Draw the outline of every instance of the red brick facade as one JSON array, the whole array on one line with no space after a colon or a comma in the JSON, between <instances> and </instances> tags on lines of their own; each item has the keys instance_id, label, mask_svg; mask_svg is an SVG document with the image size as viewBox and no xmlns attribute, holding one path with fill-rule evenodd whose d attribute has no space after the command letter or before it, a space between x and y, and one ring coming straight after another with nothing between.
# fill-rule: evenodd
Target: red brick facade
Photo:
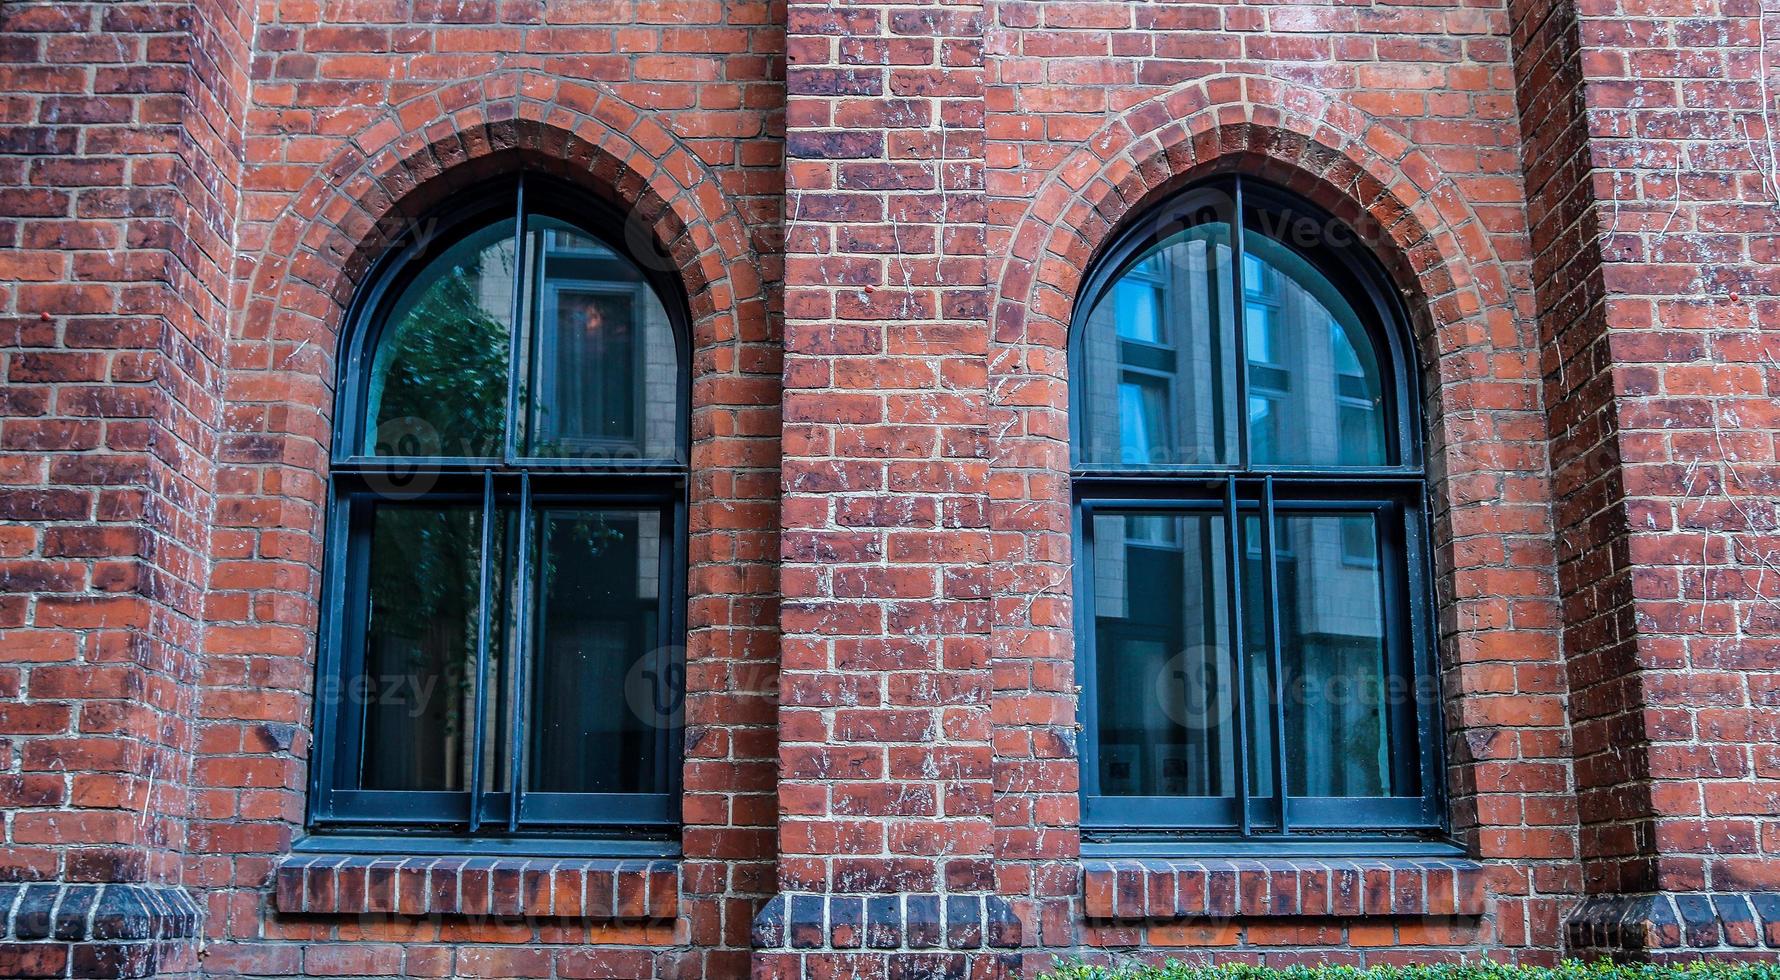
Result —
<instances>
[{"instance_id":1,"label":"red brick facade","mask_svg":"<svg viewBox=\"0 0 1780 980\"><path fill-rule=\"evenodd\" d=\"M1534 963L1590 953L1775 955L1780 938L1780 531L1776 505L1780 184L1762 4L1715 0L1302 5L1162 0L790 0L2 0L0 21L0 976L982 977L1032 973L1057 956L1381 963L1491 956ZM618 206L678 273L692 316L686 736L678 859L292 854L305 829L331 426L343 314L381 249L440 202L519 170L552 174ZM1078 769L1066 336L1086 270L1116 232L1174 189L1230 169L1292 189L1371 237L1411 316L1425 419L1447 794L1458 857L1114 856L1083 847Z\"/></svg>"}]
</instances>

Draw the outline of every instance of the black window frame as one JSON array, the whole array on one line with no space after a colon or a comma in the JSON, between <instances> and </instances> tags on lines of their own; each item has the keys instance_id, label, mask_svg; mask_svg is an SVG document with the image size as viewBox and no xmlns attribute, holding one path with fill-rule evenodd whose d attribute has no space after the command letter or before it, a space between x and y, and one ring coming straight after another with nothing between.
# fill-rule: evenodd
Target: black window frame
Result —
<instances>
[{"instance_id":1,"label":"black window frame","mask_svg":"<svg viewBox=\"0 0 1780 980\"><path fill-rule=\"evenodd\" d=\"M1356 234L1321 209L1282 188L1236 173L1223 173L1186 187L1148 210L1117 234L1089 267L1073 311L1068 343L1072 518L1081 810L1085 847L1103 854L1456 854L1447 821L1427 493L1416 362L1406 311L1382 265ZM1385 570L1383 610L1391 669L1411 669L1414 746L1408 756L1420 795L1380 797L1293 797L1284 752L1284 706L1276 690L1269 709L1275 779L1272 793L1260 797L1249 792L1247 696L1235 698L1234 797L1111 796L1099 794L1100 732L1094 584L1094 517L1097 512L1220 513L1225 569L1242 568L1251 547L1243 528L1257 517L1261 553L1274 555L1262 574L1263 640L1274 678L1281 675L1277 518L1320 510L1371 511L1379 515L1378 567ZM1086 365L1088 320L1134 260L1155 244L1185 227L1208 221L1229 221L1233 310L1216 344L1234 344L1234 418L1217 418L1215 430L1237 425L1237 459L1222 463L1085 464L1083 426L1090 417ZM1287 236L1268 236L1298 254L1340 291L1363 321L1378 355L1387 438L1385 466L1255 465L1249 459L1249 372L1244 275L1245 239L1263 215L1281 229L1303 220L1347 233L1339 239L1296 244ZM1239 650L1247 645L1243 575L1230 575L1222 600ZM1235 656L1234 690L1244 690L1243 656ZM1214 367L1214 385L1233 385L1222 365Z\"/></svg>"},{"instance_id":2,"label":"black window frame","mask_svg":"<svg viewBox=\"0 0 1780 980\"><path fill-rule=\"evenodd\" d=\"M482 787L482 751L470 749L473 765L465 790L426 792L358 789L352 767L363 728L342 717L342 699L321 692L348 689L365 652L361 623L369 593L365 586L370 504L459 502L481 507L480 579L476 740L484 738L491 630L509 628L522 637L536 626L527 593L540 580L536 525L550 503L575 509L653 512L661 515L656 656L671 697L684 704L691 389L690 308L682 287L660 255L640 255L628 245L628 218L616 206L565 182L539 174L522 174L477 185L409 226L373 264L343 318L328 484L317 690L309 782L308 835L296 849L376 852L661 855L677 854L684 758L684 725L674 723L664 732L661 793L549 793L524 789L529 701L536 641L526 640L520 655L503 658L504 681L521 693L504 739L509 789L495 793ZM524 456L524 430L535 411L526 393L540 340L523 299L539 271L526 250L527 220L558 217L587 233L637 270L664 308L674 338L678 392L671 459ZM365 445L371 362L387 325L391 304L413 278L458 241L505 219L514 221L514 311L508 337L508 381L501 457L375 456ZM501 510L517 546L508 612L490 626L501 570L490 566L496 510Z\"/></svg>"}]
</instances>

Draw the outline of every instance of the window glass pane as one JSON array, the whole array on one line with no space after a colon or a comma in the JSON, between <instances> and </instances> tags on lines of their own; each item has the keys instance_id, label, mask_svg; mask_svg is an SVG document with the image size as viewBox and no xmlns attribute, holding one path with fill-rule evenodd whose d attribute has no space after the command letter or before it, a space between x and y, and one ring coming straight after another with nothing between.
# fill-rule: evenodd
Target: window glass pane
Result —
<instances>
[{"instance_id":1,"label":"window glass pane","mask_svg":"<svg viewBox=\"0 0 1780 980\"><path fill-rule=\"evenodd\" d=\"M1224 520L1220 513L1171 514L1099 512L1093 518L1093 556L1099 785L1103 796L1234 796L1236 784L1231 686L1233 682L1227 607Z\"/></svg>"},{"instance_id":2,"label":"window glass pane","mask_svg":"<svg viewBox=\"0 0 1780 980\"><path fill-rule=\"evenodd\" d=\"M1250 301L1245 306L1245 349L1247 357L1252 364L1274 364L1272 315L1273 307L1267 304Z\"/></svg>"},{"instance_id":3,"label":"window glass pane","mask_svg":"<svg viewBox=\"0 0 1780 980\"><path fill-rule=\"evenodd\" d=\"M637 267L592 236L556 218L534 216L528 219L527 252L534 271L528 311L534 330L527 396L530 412L527 446L530 456L590 460L675 459L681 389L678 352L668 312Z\"/></svg>"},{"instance_id":4,"label":"window glass pane","mask_svg":"<svg viewBox=\"0 0 1780 980\"><path fill-rule=\"evenodd\" d=\"M373 355L366 393L367 420L362 451L369 455L424 457L499 457L504 439L514 275L513 256L514 222L506 219L472 233L431 261L402 291L386 315Z\"/></svg>"},{"instance_id":5,"label":"window glass pane","mask_svg":"<svg viewBox=\"0 0 1780 980\"><path fill-rule=\"evenodd\" d=\"M547 792L665 792L668 787L668 735L676 720L678 686L666 672L677 669L678 660L662 648L659 619L663 522L658 511L551 507L540 510L535 524L537 560L536 654L529 669L534 684L527 772L529 790Z\"/></svg>"},{"instance_id":6,"label":"window glass pane","mask_svg":"<svg viewBox=\"0 0 1780 980\"><path fill-rule=\"evenodd\" d=\"M1390 461L1379 358L1361 318L1332 283L1293 250L1250 227L1247 231L1244 281L1249 389L1252 396L1268 399L1269 407L1258 413L1251 399L1250 459L1256 465L1387 465Z\"/></svg>"},{"instance_id":7,"label":"window glass pane","mask_svg":"<svg viewBox=\"0 0 1780 980\"><path fill-rule=\"evenodd\" d=\"M1243 648L1245 655L1245 710L1249 725L1248 752L1249 791L1254 798L1271 798L1277 793L1276 782L1275 720L1277 701L1274 693L1280 689L1273 672L1272 652L1267 626L1268 612L1261 521L1259 513L1247 513L1240 522L1243 551ZM1283 536L1283 525L1277 523L1272 545L1276 554L1289 557L1290 542Z\"/></svg>"},{"instance_id":8,"label":"window glass pane","mask_svg":"<svg viewBox=\"0 0 1780 980\"><path fill-rule=\"evenodd\" d=\"M1376 532L1376 519L1371 515L1356 515L1341 518L1342 536L1342 557L1347 563L1367 567L1374 567L1378 564Z\"/></svg>"},{"instance_id":9,"label":"window glass pane","mask_svg":"<svg viewBox=\"0 0 1780 980\"><path fill-rule=\"evenodd\" d=\"M468 787L473 739L482 507L475 503L438 505L379 504L373 509L369 531L364 671L359 683L344 690L346 717L362 712L362 745L359 770L360 787L369 790L461 790ZM490 632L491 655L499 657L499 629Z\"/></svg>"},{"instance_id":10,"label":"window glass pane","mask_svg":"<svg viewBox=\"0 0 1780 980\"><path fill-rule=\"evenodd\" d=\"M1166 461L1168 389L1167 379L1130 373L1120 386L1120 423L1124 436L1121 463L1136 464Z\"/></svg>"},{"instance_id":11,"label":"window glass pane","mask_svg":"<svg viewBox=\"0 0 1780 980\"><path fill-rule=\"evenodd\" d=\"M1376 558L1377 514L1368 512L1281 513L1277 534L1281 659L1285 674L1285 755L1291 796L1369 797L1416 794L1413 730L1413 684L1393 675L1384 620L1384 579ZM1363 549L1374 557L1369 561L1354 561L1354 551Z\"/></svg>"},{"instance_id":12,"label":"window glass pane","mask_svg":"<svg viewBox=\"0 0 1780 980\"><path fill-rule=\"evenodd\" d=\"M1378 460L1373 450L1380 435L1379 414L1375 406L1369 403L1358 403L1343 401L1338 410L1338 430L1340 450L1336 461L1342 465L1366 465L1373 464Z\"/></svg>"},{"instance_id":13,"label":"window glass pane","mask_svg":"<svg viewBox=\"0 0 1780 980\"><path fill-rule=\"evenodd\" d=\"M1153 256L1131 268L1114 289L1114 296L1117 330L1121 337L1149 343L1161 343L1165 278L1162 272L1162 263Z\"/></svg>"},{"instance_id":14,"label":"window glass pane","mask_svg":"<svg viewBox=\"0 0 1780 980\"><path fill-rule=\"evenodd\" d=\"M1250 450L1253 459L1257 462L1273 460L1276 456L1279 443L1279 428L1280 418L1276 399L1271 395L1258 394L1249 396L1249 428Z\"/></svg>"},{"instance_id":15,"label":"window glass pane","mask_svg":"<svg viewBox=\"0 0 1780 980\"><path fill-rule=\"evenodd\" d=\"M1225 463L1236 458L1237 418L1234 351L1230 230L1227 223L1211 221L1172 234L1127 265L1082 323L1078 384L1082 385L1079 461L1091 465L1139 466ZM1134 370L1150 375L1149 394L1128 393ZM1134 410L1137 400L1154 399L1142 411Z\"/></svg>"}]
</instances>

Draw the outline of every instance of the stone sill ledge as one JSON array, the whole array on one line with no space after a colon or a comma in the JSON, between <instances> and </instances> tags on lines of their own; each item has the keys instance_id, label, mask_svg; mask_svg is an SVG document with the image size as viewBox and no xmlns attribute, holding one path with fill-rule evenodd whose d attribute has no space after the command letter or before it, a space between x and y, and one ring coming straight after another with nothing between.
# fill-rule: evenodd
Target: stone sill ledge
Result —
<instances>
[{"instance_id":1,"label":"stone sill ledge","mask_svg":"<svg viewBox=\"0 0 1780 980\"><path fill-rule=\"evenodd\" d=\"M1485 910L1485 870L1478 862L1454 858L1204 859L1125 858L1083 861L1085 913L1089 918L1106 920L1217 919L1284 917L1480 916Z\"/></svg>"},{"instance_id":2,"label":"stone sill ledge","mask_svg":"<svg viewBox=\"0 0 1780 980\"><path fill-rule=\"evenodd\" d=\"M193 972L196 964L194 937L200 932L201 909L180 886L137 883L36 882L0 884L0 977L95 977L140 978Z\"/></svg>"},{"instance_id":3,"label":"stone sill ledge","mask_svg":"<svg viewBox=\"0 0 1780 980\"><path fill-rule=\"evenodd\" d=\"M1020 946L1024 926L1003 896L968 892L948 895L930 893L874 894L781 893L773 896L755 917L750 939L755 950L942 950L957 951L1014 949ZM932 975L953 976L942 970Z\"/></svg>"},{"instance_id":4,"label":"stone sill ledge","mask_svg":"<svg viewBox=\"0 0 1780 980\"><path fill-rule=\"evenodd\" d=\"M100 942L185 939L197 935L200 909L181 887L130 883L44 883L0 884L0 939L13 941Z\"/></svg>"},{"instance_id":5,"label":"stone sill ledge","mask_svg":"<svg viewBox=\"0 0 1780 980\"><path fill-rule=\"evenodd\" d=\"M274 904L279 912L290 914L385 914L403 916L450 916L516 918L673 920L679 913L678 863L670 860L634 860L492 857L412 857L299 854L288 857L275 871Z\"/></svg>"},{"instance_id":6,"label":"stone sill ledge","mask_svg":"<svg viewBox=\"0 0 1780 980\"><path fill-rule=\"evenodd\" d=\"M1665 893L1636 896L1597 895L1586 898L1568 915L1565 925L1569 947L1574 950L1619 953L1729 949L1780 949L1780 893L1755 892L1751 893Z\"/></svg>"}]
</instances>

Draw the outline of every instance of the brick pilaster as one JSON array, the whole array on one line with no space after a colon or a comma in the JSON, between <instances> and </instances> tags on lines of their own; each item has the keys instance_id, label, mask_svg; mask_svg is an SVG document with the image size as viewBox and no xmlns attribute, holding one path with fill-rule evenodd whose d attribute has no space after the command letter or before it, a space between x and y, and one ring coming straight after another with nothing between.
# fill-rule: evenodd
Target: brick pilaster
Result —
<instances>
[{"instance_id":1,"label":"brick pilaster","mask_svg":"<svg viewBox=\"0 0 1780 980\"><path fill-rule=\"evenodd\" d=\"M157 2L8 4L0 12L0 88L7 92L9 125L0 162L0 363L0 738L0 810L7 811L0 878L27 882L9 925L0 975L143 975L191 970L199 915L181 886L189 834L192 720L204 711L197 694L217 427L245 87L245 3L208 0L190 5ZM40 906L56 927L42 931L18 910Z\"/></svg>"},{"instance_id":2,"label":"brick pilaster","mask_svg":"<svg viewBox=\"0 0 1780 980\"><path fill-rule=\"evenodd\" d=\"M1774 226L1780 195L1772 180L1771 91L1763 72L1760 2L1700 5L1513 3L1519 93L1528 141L1523 146L1544 356L1585 890L1592 896L1571 919L1571 947L1649 953L1671 910L1723 900L1738 909L1747 893L1780 886L1772 861L1780 849L1780 804L1760 784L1780 770L1769 736L1780 722L1772 692L1780 686L1780 622L1773 614L1776 515L1756 502L1775 460L1771 315L1775 299L1773 257L1761 243Z\"/></svg>"},{"instance_id":3,"label":"brick pilaster","mask_svg":"<svg viewBox=\"0 0 1780 980\"><path fill-rule=\"evenodd\" d=\"M1569 666L1577 758L1586 760L1599 754L1614 699L1601 697L1635 674L1629 625L1630 582L1625 565L1624 485L1615 450L1618 426L1607 355L1601 255L1588 155L1589 136L1575 8L1564 2L1515 3L1517 93L1527 138L1522 147L1535 268L1533 280L1538 308L1553 476L1560 499L1554 502L1561 590L1565 593L1563 647ZM1587 875L1599 883L1603 864L1617 848L1605 840L1601 824L1626 811L1629 799L1583 810L1581 844ZM1599 800L1620 781L1597 766L1578 766L1579 795ZM1622 745L1637 742L1634 733L1621 731Z\"/></svg>"},{"instance_id":4,"label":"brick pilaster","mask_svg":"<svg viewBox=\"0 0 1780 980\"><path fill-rule=\"evenodd\" d=\"M983 12L979 4L791 3L788 16L787 253L782 610L780 885L793 912L803 893L917 893L936 902L993 889L992 859L987 496L986 353L983 157ZM756 955L756 972L797 973L799 956L822 956L831 938L788 952Z\"/></svg>"}]
</instances>

